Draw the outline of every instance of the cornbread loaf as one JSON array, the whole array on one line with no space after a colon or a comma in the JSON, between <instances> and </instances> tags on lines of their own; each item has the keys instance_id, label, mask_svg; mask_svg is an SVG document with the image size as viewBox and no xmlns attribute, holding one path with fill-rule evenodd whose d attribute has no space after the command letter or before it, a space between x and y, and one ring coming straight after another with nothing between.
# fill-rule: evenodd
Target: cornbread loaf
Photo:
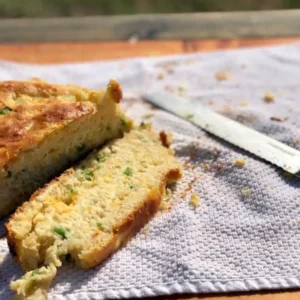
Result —
<instances>
[{"instance_id":1,"label":"cornbread loaf","mask_svg":"<svg viewBox=\"0 0 300 300\"><path fill-rule=\"evenodd\" d=\"M118 104L122 96L122 92L119 85L116 81L111 80L106 89L98 92L70 85L64 86L51 84L36 79L29 81L12 81L0 82L0 218L13 210L21 203L28 199L34 191L59 174L90 150L97 148L107 140L121 136L123 131L129 130L132 122L125 117Z\"/></svg>"},{"instance_id":2,"label":"cornbread loaf","mask_svg":"<svg viewBox=\"0 0 300 300\"><path fill-rule=\"evenodd\" d=\"M6 225L8 241L12 253L27 273L20 279L10 284L13 290L17 293L20 299L45 299L48 287L64 257L71 257L80 268L87 269L94 267L107 258L149 221L158 209L164 195L166 185L177 180L181 177L181 168L170 149L163 146L159 136L146 125L132 130L122 138L112 141L100 150L92 152L87 158L75 167L68 170L37 192L15 212Z\"/></svg>"}]
</instances>

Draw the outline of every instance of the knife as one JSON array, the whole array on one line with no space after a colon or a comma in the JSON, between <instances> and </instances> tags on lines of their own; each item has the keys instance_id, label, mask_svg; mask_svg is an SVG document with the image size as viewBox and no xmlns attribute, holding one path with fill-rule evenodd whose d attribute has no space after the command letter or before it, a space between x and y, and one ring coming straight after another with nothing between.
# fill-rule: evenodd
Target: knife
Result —
<instances>
[{"instance_id":1,"label":"knife","mask_svg":"<svg viewBox=\"0 0 300 300\"><path fill-rule=\"evenodd\" d=\"M300 151L299 151L263 134L240 123L232 120L211 110L207 107L193 100L175 96L169 93L161 92L163 93L154 93L142 95L142 98L156 106L188 120L208 132L263 159L271 163L300 178Z\"/></svg>"}]
</instances>

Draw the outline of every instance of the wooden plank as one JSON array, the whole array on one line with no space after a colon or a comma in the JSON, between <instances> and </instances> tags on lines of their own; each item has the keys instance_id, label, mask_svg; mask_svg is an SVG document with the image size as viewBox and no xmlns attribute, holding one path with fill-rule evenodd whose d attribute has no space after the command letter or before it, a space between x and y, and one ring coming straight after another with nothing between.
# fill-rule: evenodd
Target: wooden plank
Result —
<instances>
[{"instance_id":1,"label":"wooden plank","mask_svg":"<svg viewBox=\"0 0 300 300\"><path fill-rule=\"evenodd\" d=\"M162 39L166 40L183 39L195 39L218 38L225 39L243 37L276 37L299 36L300 32L300 10L279 10L277 11L237 12L228 12L169 14L118 16L103 16L64 18L22 19L9 19L0 21L0 42L7 42L11 43L20 42L54 42L89 41L128 40L133 37L144 40L153 40Z\"/></svg>"},{"instance_id":2,"label":"wooden plank","mask_svg":"<svg viewBox=\"0 0 300 300\"><path fill-rule=\"evenodd\" d=\"M182 53L182 41L168 41L148 42L144 41L134 44L126 42L106 42L84 43L41 43L19 44L0 44L0 59L2 59L19 62L34 63L61 63L80 62L102 60L117 59L133 57L176 54Z\"/></svg>"},{"instance_id":3,"label":"wooden plank","mask_svg":"<svg viewBox=\"0 0 300 300\"><path fill-rule=\"evenodd\" d=\"M194 52L212 52L220 50L224 50L242 48L258 47L267 46L272 46L276 45L287 44L300 43L300 37L291 37L289 38L259 38L253 39L255 38L241 39L230 39L222 40L218 39L202 40L191 40L183 42L183 52L187 53Z\"/></svg>"},{"instance_id":4,"label":"wooden plank","mask_svg":"<svg viewBox=\"0 0 300 300\"><path fill-rule=\"evenodd\" d=\"M211 39L207 40L185 41L176 40L172 41L140 41L135 43L123 42L105 42L65 43L34 43L12 44L0 44L0 59L8 60L12 61L30 63L60 63L83 62L100 60L119 59L146 56L155 56L196 52L210 52L219 50L232 49L246 47L286 44L300 42L300 37L298 38L292 38L252 39L241 39L223 40Z\"/></svg>"},{"instance_id":5,"label":"wooden plank","mask_svg":"<svg viewBox=\"0 0 300 300\"><path fill-rule=\"evenodd\" d=\"M236 293L235 294L227 295L209 295L211 296L205 295L184 295L173 298L173 297L169 299L178 300L299 300L300 298L300 291L290 291L288 292L274 292L266 293L266 292L254 294L253 293L244 295ZM158 298L154 298L150 300L159 300Z\"/></svg>"}]
</instances>

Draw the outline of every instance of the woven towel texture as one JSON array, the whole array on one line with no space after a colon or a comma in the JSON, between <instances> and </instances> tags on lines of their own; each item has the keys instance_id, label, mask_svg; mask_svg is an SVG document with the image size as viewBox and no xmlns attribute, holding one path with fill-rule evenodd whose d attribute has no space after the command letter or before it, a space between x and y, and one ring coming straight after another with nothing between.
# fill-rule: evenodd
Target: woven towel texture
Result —
<instances>
[{"instance_id":1,"label":"woven towel texture","mask_svg":"<svg viewBox=\"0 0 300 300\"><path fill-rule=\"evenodd\" d=\"M93 88L99 88L107 83L110 78L115 78L121 83L126 96L121 106L137 121L147 120L153 122L155 129L170 131L174 134L174 148L179 159L184 165L184 178L173 188L172 208L170 212L162 211L128 244L99 267L86 272L69 265L61 267L49 293L49 300L98 299L134 297L190 292L212 292L254 290L270 288L300 287L300 181L287 175L281 170L259 159L208 134L186 121L145 104L138 96L143 92L166 90L198 101L227 116L300 150L300 45L221 52L217 53L79 64L40 66L0 62L0 80L40 77L51 82L64 83L74 83ZM9 281L21 275L20 267L14 263L9 255L6 241L3 237L0 241L0 300L9 299L12 294L9 289ZM194 207L190 202L191 195L194 191L200 197L200 206ZM245 166L236 166L236 160L244 160ZM0 225L0 236L4 234L3 219Z\"/></svg>"}]
</instances>

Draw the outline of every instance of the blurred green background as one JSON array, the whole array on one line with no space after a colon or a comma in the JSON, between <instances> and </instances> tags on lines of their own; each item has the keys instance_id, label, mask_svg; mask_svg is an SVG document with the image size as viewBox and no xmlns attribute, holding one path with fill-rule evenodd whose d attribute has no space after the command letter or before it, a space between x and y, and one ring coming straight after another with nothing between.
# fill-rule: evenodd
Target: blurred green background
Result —
<instances>
[{"instance_id":1,"label":"blurred green background","mask_svg":"<svg viewBox=\"0 0 300 300\"><path fill-rule=\"evenodd\" d=\"M300 8L300 0L0 0L0 17L5 18L28 17L80 16L95 15L129 14L146 13L167 13L192 12L227 11L285 9L289 9Z\"/></svg>"}]
</instances>

